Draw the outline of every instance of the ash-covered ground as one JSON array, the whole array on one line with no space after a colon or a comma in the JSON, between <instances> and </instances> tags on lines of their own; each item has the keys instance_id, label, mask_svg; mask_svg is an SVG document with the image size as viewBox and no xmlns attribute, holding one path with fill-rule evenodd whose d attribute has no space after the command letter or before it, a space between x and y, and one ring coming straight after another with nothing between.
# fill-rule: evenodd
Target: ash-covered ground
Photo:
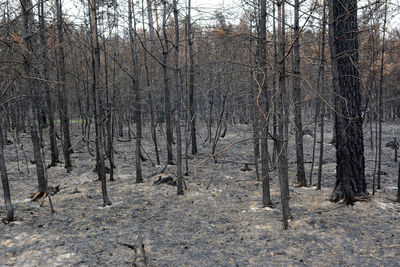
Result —
<instances>
[{"instance_id":1,"label":"ash-covered ground","mask_svg":"<svg viewBox=\"0 0 400 267\"><path fill-rule=\"evenodd\" d=\"M149 177L164 166L153 166L150 160L143 162L143 172L146 177L144 184L135 184L134 141L128 142L115 141L116 153L115 182L108 181L108 192L113 205L103 209L100 184L93 170L96 161L87 151L86 145L77 134L73 137L74 151L72 158L74 169L68 174L62 165L48 169L48 182L51 187L59 186L60 190L52 199L56 212L51 214L48 199L41 208L39 202L31 202L27 195L36 191L37 185L34 165L29 162L32 157L29 135L20 135L20 141L25 152L15 143L5 147L5 151L15 213L18 220L9 224L0 223L0 266L11 266L146 266L331 266L335 265L356 266L398 266L400 261L400 205L393 202L397 189L398 163L393 161L393 149L385 147L386 143L393 140L393 133L399 133L399 126L384 124L383 145L382 190L366 201L358 202L352 207L328 201L335 181L335 148L328 143L332 137L332 125L327 125L324 145L325 151L322 182L323 191L316 191L314 186L303 188L295 187L296 178L295 147L292 140L289 145L290 206L292 217L289 230L282 230L281 214L277 171L271 173L271 193L275 208L261 208L261 182L256 180L254 165L250 165L251 171L242 172L245 163L253 162L252 141L240 142L217 157L218 164L213 159L203 162L211 153L211 144L199 142L199 154L189 159L189 176L185 176L187 188L184 196L176 196L176 187L167 184L153 185L160 175ZM251 127L247 125L230 125L225 138L219 140L217 151L223 150L231 144L252 137ZM375 154L370 148L369 129L365 130L366 176L369 188L371 188ZM307 179L310 171L313 140L311 136L304 135ZM144 138L144 149L154 163L155 157L149 132L146 128ZM175 175L175 166L168 166L162 176ZM159 137L162 158L165 158L165 146L161 132ZM5 217L5 209L1 201L0 216ZM316 181L317 166L312 179ZM46 146L47 164L50 158ZM80 132L78 126L74 125L76 133ZM3 202L3 191L0 196Z\"/></svg>"}]
</instances>

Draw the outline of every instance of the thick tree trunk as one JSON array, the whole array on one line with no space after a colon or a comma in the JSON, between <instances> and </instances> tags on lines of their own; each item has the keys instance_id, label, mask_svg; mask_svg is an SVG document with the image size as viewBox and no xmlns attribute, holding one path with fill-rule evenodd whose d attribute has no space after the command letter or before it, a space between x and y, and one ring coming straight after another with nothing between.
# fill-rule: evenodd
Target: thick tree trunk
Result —
<instances>
[{"instance_id":1,"label":"thick tree trunk","mask_svg":"<svg viewBox=\"0 0 400 267\"><path fill-rule=\"evenodd\" d=\"M333 13L334 59L334 69L337 73L338 81L336 105L336 121L335 125L336 135L336 156L337 160L336 177L336 183L335 188L332 194L332 198L335 202L343 198L346 203L351 204L356 200L356 197L363 197L367 195L364 171L364 150L362 126L360 82L360 76L357 68L358 60L358 36L357 13L357 0L351 0L344 2L337 0L333 0Z\"/></svg>"}]
</instances>

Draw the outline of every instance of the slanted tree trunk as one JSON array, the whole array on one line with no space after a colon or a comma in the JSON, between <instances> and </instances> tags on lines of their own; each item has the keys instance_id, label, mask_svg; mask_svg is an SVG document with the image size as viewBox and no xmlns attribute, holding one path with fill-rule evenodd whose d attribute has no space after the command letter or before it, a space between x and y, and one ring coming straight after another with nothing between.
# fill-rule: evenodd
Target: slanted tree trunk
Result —
<instances>
[{"instance_id":1,"label":"slanted tree trunk","mask_svg":"<svg viewBox=\"0 0 400 267\"><path fill-rule=\"evenodd\" d=\"M296 151L297 173L297 186L307 186L307 183L305 175L304 162L303 143L303 139L302 110L302 102L300 82L300 65L301 61L300 54L300 40L299 16L300 2L299 0L295 0L294 13L294 34L295 38L294 45L294 56L293 69L294 73L293 82L293 93L295 120Z\"/></svg>"},{"instance_id":2,"label":"slanted tree trunk","mask_svg":"<svg viewBox=\"0 0 400 267\"><path fill-rule=\"evenodd\" d=\"M7 171L5 163L3 147L3 141L2 126L0 122L0 169L3 188L4 197L5 205L7 213L6 220L9 221L13 220L14 216L14 210L12 205L11 198L9 183L8 178Z\"/></svg>"},{"instance_id":3,"label":"slanted tree trunk","mask_svg":"<svg viewBox=\"0 0 400 267\"><path fill-rule=\"evenodd\" d=\"M335 188L332 194L332 200L337 201L342 199L348 204L353 204L357 197L363 197L367 195L364 168L364 151L361 110L360 76L357 68L358 64L358 36L357 13L357 0L349 0L345 2L338 0L333 0L333 25L334 55L333 68L337 73L338 81L336 105L335 121L336 139L336 156L337 160L336 177L336 183Z\"/></svg>"},{"instance_id":4,"label":"slanted tree trunk","mask_svg":"<svg viewBox=\"0 0 400 267\"><path fill-rule=\"evenodd\" d=\"M130 46L133 65L133 72L132 79L134 94L134 114L136 121L136 147L135 151L136 169L136 183L142 183L143 181L141 162L141 148L142 126L141 101L141 98L139 82L139 66L138 62L136 45L134 31L136 32L136 28L137 27L133 28L133 9L132 0L128 0L128 18L129 26Z\"/></svg>"},{"instance_id":5,"label":"slanted tree trunk","mask_svg":"<svg viewBox=\"0 0 400 267\"><path fill-rule=\"evenodd\" d=\"M64 43L64 37L63 33L64 29L63 24L62 8L60 0L56 0L57 22L57 36L58 42L57 51L58 59L57 57L59 71L60 109L60 121L63 135L62 144L64 159L65 168L66 168L68 173L72 170L72 166L70 156L72 147L70 139L70 131L68 106L69 104L68 98L66 90L66 77L65 66Z\"/></svg>"},{"instance_id":6,"label":"slanted tree trunk","mask_svg":"<svg viewBox=\"0 0 400 267\"><path fill-rule=\"evenodd\" d=\"M103 139L101 111L100 96L100 52L98 36L97 29L97 0L89 0L91 14L90 18L92 35L91 33L92 55L92 65L93 85L92 89L94 106L96 143L96 169L102 184L102 188L103 206L110 205L112 204L108 197L106 183L105 163L104 158L104 144Z\"/></svg>"}]
</instances>

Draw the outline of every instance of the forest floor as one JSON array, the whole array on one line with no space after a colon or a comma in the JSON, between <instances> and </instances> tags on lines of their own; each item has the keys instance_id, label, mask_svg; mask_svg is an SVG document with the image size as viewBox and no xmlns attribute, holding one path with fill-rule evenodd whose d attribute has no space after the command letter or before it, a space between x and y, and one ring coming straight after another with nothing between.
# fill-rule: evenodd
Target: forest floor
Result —
<instances>
[{"instance_id":1,"label":"forest floor","mask_svg":"<svg viewBox=\"0 0 400 267\"><path fill-rule=\"evenodd\" d=\"M134 266L172 266L331 266L335 265L356 266L398 266L400 259L400 204L394 203L397 181L398 165L393 160L394 150L384 147L386 143L393 140L392 133L399 133L400 127L385 124L383 138L383 162L382 189L369 199L350 206L330 202L329 197L334 185L335 163L335 147L327 143L332 139L331 125L327 125L322 183L323 191L316 191L314 186L303 188L295 187L296 178L295 147L292 141L289 145L290 204L292 219L288 230L282 230L281 213L277 171L271 174L271 194L275 208L261 208L261 182L255 179L254 165L250 165L251 171L241 172L245 162L253 162L252 141L240 142L218 157L218 164L211 160L200 165L210 154L212 144L199 142L199 154L189 160L190 174L185 177L188 188L183 196L176 196L176 187L165 184L153 185L158 176L148 177L163 166L153 166L149 160L143 163L143 173L147 177L142 184L135 184L134 142L115 142L117 154L116 159L115 181L108 183L108 192L113 205L102 208L101 187L93 170L95 162L78 135L73 137L74 151L72 158L74 169L68 174L61 164L48 170L48 181L50 186L60 186L60 191L51 198L56 212L51 214L48 199L41 208L39 202L32 202L27 196L38 188L34 165L29 162L33 159L28 133L20 136L28 161L26 165L24 155L15 144L6 146L5 151L14 207L18 220L9 224L0 223L0 266ZM231 144L251 137L251 128L246 125L233 125L228 128L227 136L219 141L217 151L222 150ZM370 149L369 131L365 131L366 177L371 189L375 152ZM304 135L307 180L310 172L313 137ZM151 159L155 161L152 143L146 129L144 146ZM174 175L175 167L169 165L163 173ZM5 209L1 201L0 217L5 217ZM164 159L165 148L160 137L162 155ZM317 166L312 180L316 181ZM194 165L199 165L194 176ZM75 132L81 132L76 124ZM206 131L200 131L204 139ZM16 146L18 150L19 164L16 153ZM0 196L3 202L3 191Z\"/></svg>"}]
</instances>

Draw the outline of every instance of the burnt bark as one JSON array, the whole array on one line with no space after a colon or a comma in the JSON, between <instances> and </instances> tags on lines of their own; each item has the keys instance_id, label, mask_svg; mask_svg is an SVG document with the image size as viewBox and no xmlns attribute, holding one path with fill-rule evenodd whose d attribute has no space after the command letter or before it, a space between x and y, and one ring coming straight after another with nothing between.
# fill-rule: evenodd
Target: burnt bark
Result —
<instances>
[{"instance_id":1,"label":"burnt bark","mask_svg":"<svg viewBox=\"0 0 400 267\"><path fill-rule=\"evenodd\" d=\"M57 20L57 37L58 41L57 52L58 59L57 57L59 72L59 77L60 115L60 121L63 135L62 144L64 159L65 167L69 173L72 169L72 165L70 157L72 147L70 139L70 135L69 114L68 110L69 104L68 98L66 90L66 74L65 67L64 42L62 8L60 0L56 0Z\"/></svg>"},{"instance_id":2,"label":"burnt bark","mask_svg":"<svg viewBox=\"0 0 400 267\"><path fill-rule=\"evenodd\" d=\"M299 16L300 2L299 0L295 0L294 13L294 34L295 38L294 45L294 55L293 70L294 74L293 83L293 90L295 121L296 158L297 166L297 186L307 186L307 183L305 175L304 163L303 142L303 137L302 110L301 112L302 104L301 96L300 77L300 65L301 61L300 54L300 40Z\"/></svg>"},{"instance_id":3,"label":"burnt bark","mask_svg":"<svg viewBox=\"0 0 400 267\"><path fill-rule=\"evenodd\" d=\"M5 163L3 147L3 136L2 131L3 131L1 123L0 124L0 169L3 188L4 198L7 214L5 220L9 221L13 220L14 216L14 211L11 200L10 188L8 178L7 171Z\"/></svg>"},{"instance_id":4,"label":"burnt bark","mask_svg":"<svg viewBox=\"0 0 400 267\"><path fill-rule=\"evenodd\" d=\"M172 130L172 115L170 97L171 99L171 94L169 85L168 66L169 43L167 31L167 16L168 10L167 5L167 1L163 1L163 19L162 30L163 34L164 42L162 54L162 64L164 83L164 100L165 116L166 128L167 150L167 164L174 164L173 158L172 145L173 141Z\"/></svg>"},{"instance_id":5,"label":"burnt bark","mask_svg":"<svg viewBox=\"0 0 400 267\"><path fill-rule=\"evenodd\" d=\"M133 89L135 98L134 99L134 114L136 122L136 146L135 150L136 172L136 183L142 183L143 179L141 163L141 149L142 127L142 123L141 100L141 96L139 82L139 67L137 53L134 31L136 32L136 24L134 29L133 26L133 7L132 0L128 0L128 19L129 27L130 45L131 53L133 64L133 70L134 74L132 76Z\"/></svg>"},{"instance_id":6,"label":"burnt bark","mask_svg":"<svg viewBox=\"0 0 400 267\"><path fill-rule=\"evenodd\" d=\"M362 126L360 82L360 76L357 68L358 60L358 35L357 12L357 0L351 0L344 2L337 0L333 0L333 7L332 5L333 16L334 64L334 69L337 73L338 81L336 91L337 96L336 103L335 123L336 139L336 156L337 160L336 175L336 183L335 188L332 194L332 200L337 201L342 199L348 204L353 204L357 197L363 197L368 195L366 188L364 169L365 162L364 157L364 150Z\"/></svg>"},{"instance_id":7,"label":"burnt bark","mask_svg":"<svg viewBox=\"0 0 400 267\"><path fill-rule=\"evenodd\" d=\"M38 106L41 88L39 68L37 58L37 42L35 33L33 8L31 0L23 0L21 3L23 18L25 49L26 53L24 55L25 60L24 65L24 69L26 77L33 77L29 81L26 78L25 82L26 92L29 97L28 102L28 112L27 112L33 148L34 159L36 166L38 182L38 191L42 194L47 193L47 181L45 175L44 164L41 152L41 148L38 127L36 121L41 108Z\"/></svg>"},{"instance_id":8,"label":"burnt bark","mask_svg":"<svg viewBox=\"0 0 400 267\"><path fill-rule=\"evenodd\" d=\"M96 166L97 172L101 181L102 192L103 202L103 206L110 205L112 204L108 197L107 191L106 180L105 166L104 155L104 144L103 139L101 111L100 96L100 52L98 36L97 29L97 0L89 0L90 8L90 20L91 30L92 58L92 68L93 82L92 89L94 108L95 119L96 149Z\"/></svg>"}]
</instances>

